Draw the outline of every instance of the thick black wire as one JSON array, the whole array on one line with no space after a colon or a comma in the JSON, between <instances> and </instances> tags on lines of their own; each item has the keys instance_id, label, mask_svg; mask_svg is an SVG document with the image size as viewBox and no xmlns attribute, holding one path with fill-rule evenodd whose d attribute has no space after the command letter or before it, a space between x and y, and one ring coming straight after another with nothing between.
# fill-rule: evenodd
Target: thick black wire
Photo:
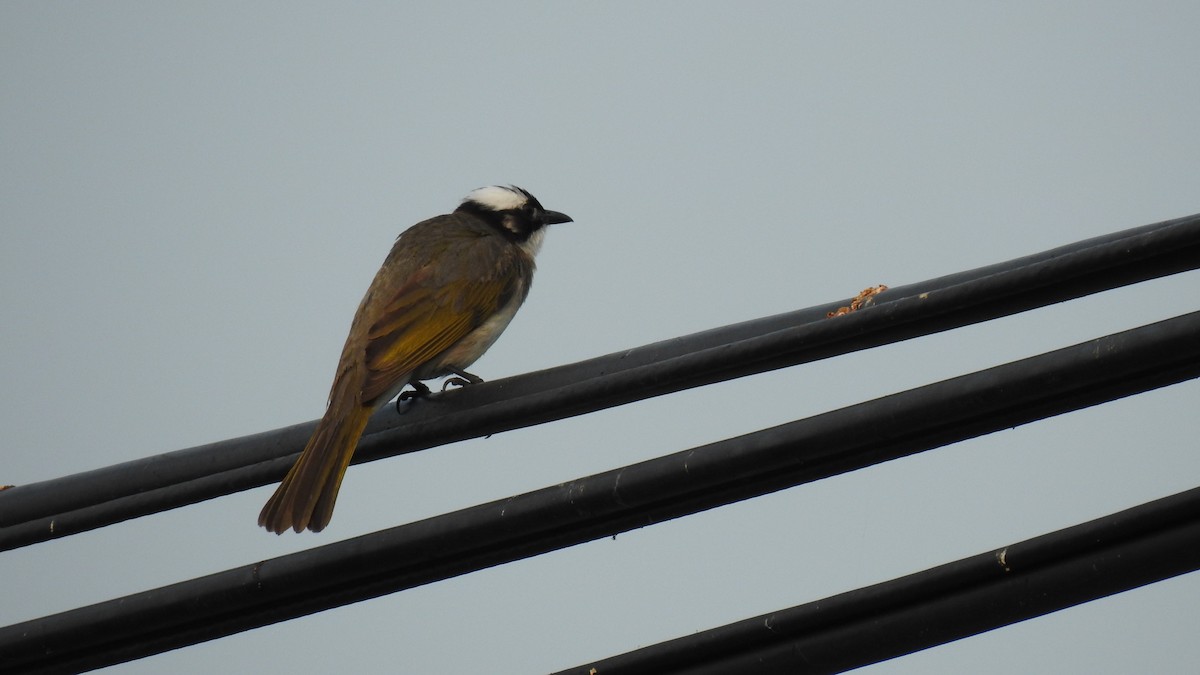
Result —
<instances>
[{"instance_id":1,"label":"thick black wire","mask_svg":"<svg viewBox=\"0 0 1200 675\"><path fill-rule=\"evenodd\" d=\"M387 407L374 417L354 459L357 463L554 420L701 385L780 368L974 323L1152 278L1200 267L1200 214L1094 238L1027 257L886 291L873 309L827 321L826 313L844 301L711 330L544 371L473 386L413 406L402 416ZM0 492L0 551L27 545L274 482L284 474L307 439L315 421L273 431L169 453Z\"/></svg>"},{"instance_id":2,"label":"thick black wire","mask_svg":"<svg viewBox=\"0 0 1200 675\"><path fill-rule=\"evenodd\" d=\"M1200 311L1087 342L805 419L532 492L367 535L7 627L0 629L0 663L15 671L64 672L113 664L432 582L652 524L1165 385L1200 376Z\"/></svg>"},{"instance_id":3,"label":"thick black wire","mask_svg":"<svg viewBox=\"0 0 1200 675\"><path fill-rule=\"evenodd\" d=\"M1200 569L1200 487L1069 528L887 582L745 620L565 670L555 675L727 675L821 674L838 673L886 660Z\"/></svg>"}]
</instances>

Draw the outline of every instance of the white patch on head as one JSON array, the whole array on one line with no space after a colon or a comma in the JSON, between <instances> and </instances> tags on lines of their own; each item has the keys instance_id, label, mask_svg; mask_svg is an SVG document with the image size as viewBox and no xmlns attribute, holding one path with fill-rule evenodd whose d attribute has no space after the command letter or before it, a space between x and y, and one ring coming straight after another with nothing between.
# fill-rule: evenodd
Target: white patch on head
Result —
<instances>
[{"instance_id":1,"label":"white patch on head","mask_svg":"<svg viewBox=\"0 0 1200 675\"><path fill-rule=\"evenodd\" d=\"M490 210L495 211L502 211L519 208L528 202L528 197L517 189L501 186L490 186L475 189L467 195L463 201L470 201Z\"/></svg>"}]
</instances>

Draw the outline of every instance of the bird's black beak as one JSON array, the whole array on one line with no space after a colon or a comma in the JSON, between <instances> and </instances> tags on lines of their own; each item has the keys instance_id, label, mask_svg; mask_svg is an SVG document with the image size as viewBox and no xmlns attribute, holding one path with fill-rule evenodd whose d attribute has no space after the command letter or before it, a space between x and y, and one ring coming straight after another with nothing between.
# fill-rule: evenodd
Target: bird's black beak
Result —
<instances>
[{"instance_id":1,"label":"bird's black beak","mask_svg":"<svg viewBox=\"0 0 1200 675\"><path fill-rule=\"evenodd\" d=\"M569 222L573 222L573 219L564 213L548 210L544 210L541 215L541 222L544 224L555 224Z\"/></svg>"}]
</instances>

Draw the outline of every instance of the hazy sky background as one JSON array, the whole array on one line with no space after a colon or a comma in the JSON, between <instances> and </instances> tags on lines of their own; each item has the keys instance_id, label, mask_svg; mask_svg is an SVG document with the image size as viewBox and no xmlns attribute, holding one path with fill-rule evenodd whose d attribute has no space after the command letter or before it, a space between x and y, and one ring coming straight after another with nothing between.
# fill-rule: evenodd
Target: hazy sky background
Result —
<instances>
[{"instance_id":1,"label":"hazy sky background","mask_svg":"<svg viewBox=\"0 0 1200 675\"><path fill-rule=\"evenodd\" d=\"M398 232L417 221L450 210L475 186L515 182L576 219L549 232L529 300L503 338L472 370L492 380L731 323L849 297L867 285L909 283L1200 210L1200 4L1194 2L860 3L120 3L4 2L0 16L0 483L27 483L318 418L353 310ZM1194 381L604 540L119 666L115 673L533 673L551 671L911 573L1200 485L1200 386ZM0 626L417 520L970 372L1197 309L1195 272L918 340L350 469L331 528L320 534L269 536L254 521L272 486L0 555ZM865 669L873 673L1186 672L1200 662L1200 575L1193 574Z\"/></svg>"}]
</instances>

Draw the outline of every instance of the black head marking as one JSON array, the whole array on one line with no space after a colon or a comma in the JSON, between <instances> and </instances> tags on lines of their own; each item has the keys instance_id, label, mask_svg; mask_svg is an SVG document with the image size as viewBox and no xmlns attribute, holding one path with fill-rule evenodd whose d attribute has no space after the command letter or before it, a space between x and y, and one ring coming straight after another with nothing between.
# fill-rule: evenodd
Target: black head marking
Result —
<instances>
[{"instance_id":1,"label":"black head marking","mask_svg":"<svg viewBox=\"0 0 1200 675\"><path fill-rule=\"evenodd\" d=\"M565 214L545 210L540 203L531 193L517 186L489 186L472 191L463 201L456 211L469 213L480 218L512 240L523 243L545 226L549 224L571 221Z\"/></svg>"}]
</instances>

